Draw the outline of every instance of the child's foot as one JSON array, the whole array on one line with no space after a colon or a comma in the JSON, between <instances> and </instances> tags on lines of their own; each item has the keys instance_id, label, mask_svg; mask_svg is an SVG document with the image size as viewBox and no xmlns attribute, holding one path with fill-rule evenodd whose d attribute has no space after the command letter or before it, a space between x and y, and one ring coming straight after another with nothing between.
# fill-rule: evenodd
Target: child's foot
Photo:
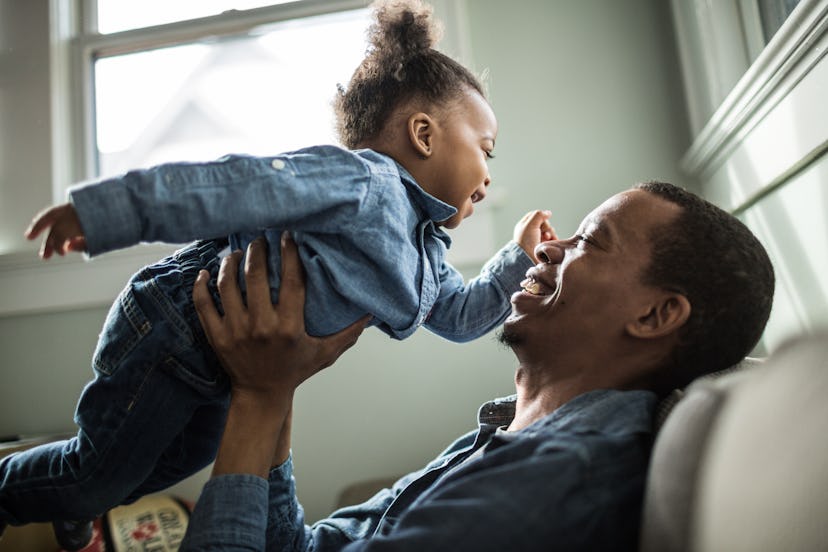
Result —
<instances>
[{"instance_id":1,"label":"child's foot","mask_svg":"<svg viewBox=\"0 0 828 552\"><path fill-rule=\"evenodd\" d=\"M92 538L93 528L93 523L90 521L81 521L59 520L52 523L54 533L59 545L66 551L77 551L87 546Z\"/></svg>"}]
</instances>

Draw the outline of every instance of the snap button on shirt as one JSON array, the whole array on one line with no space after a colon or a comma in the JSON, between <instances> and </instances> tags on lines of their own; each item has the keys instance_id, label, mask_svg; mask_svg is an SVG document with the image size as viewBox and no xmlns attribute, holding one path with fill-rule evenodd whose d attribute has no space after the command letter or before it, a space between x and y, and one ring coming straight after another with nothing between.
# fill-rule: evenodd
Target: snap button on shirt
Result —
<instances>
[{"instance_id":1,"label":"snap button on shirt","mask_svg":"<svg viewBox=\"0 0 828 552\"><path fill-rule=\"evenodd\" d=\"M280 170L284 168L285 167L285 163L283 160L279 159L273 159L271 163L272 168L276 170Z\"/></svg>"}]
</instances>

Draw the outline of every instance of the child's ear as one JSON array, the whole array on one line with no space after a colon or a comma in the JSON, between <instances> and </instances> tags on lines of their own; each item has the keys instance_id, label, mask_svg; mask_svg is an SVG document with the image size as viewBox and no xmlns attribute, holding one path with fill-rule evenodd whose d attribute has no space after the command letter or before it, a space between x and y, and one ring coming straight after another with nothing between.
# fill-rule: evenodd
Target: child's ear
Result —
<instances>
[{"instance_id":1,"label":"child's ear","mask_svg":"<svg viewBox=\"0 0 828 552\"><path fill-rule=\"evenodd\" d=\"M688 299L681 293L668 292L661 295L645 307L641 315L635 320L626 324L625 328L630 335L641 338L647 339L663 337L679 330L687 321L691 312L691 305Z\"/></svg>"},{"instance_id":2,"label":"child's ear","mask_svg":"<svg viewBox=\"0 0 828 552\"><path fill-rule=\"evenodd\" d=\"M407 127L409 140L419 156L423 158L431 157L433 144L433 134L435 127L434 121L427 113L419 112L411 115L407 121Z\"/></svg>"}]
</instances>

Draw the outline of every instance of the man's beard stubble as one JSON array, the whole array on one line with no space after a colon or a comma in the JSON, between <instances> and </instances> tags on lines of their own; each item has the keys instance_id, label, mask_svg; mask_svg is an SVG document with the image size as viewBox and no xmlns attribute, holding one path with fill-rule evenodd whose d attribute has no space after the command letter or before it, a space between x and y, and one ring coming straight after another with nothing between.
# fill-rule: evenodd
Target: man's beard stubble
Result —
<instances>
[{"instance_id":1,"label":"man's beard stubble","mask_svg":"<svg viewBox=\"0 0 828 552\"><path fill-rule=\"evenodd\" d=\"M522 336L517 332L512 329L502 326L500 330L497 332L496 337L499 343L508 348L513 348L523 342Z\"/></svg>"}]
</instances>

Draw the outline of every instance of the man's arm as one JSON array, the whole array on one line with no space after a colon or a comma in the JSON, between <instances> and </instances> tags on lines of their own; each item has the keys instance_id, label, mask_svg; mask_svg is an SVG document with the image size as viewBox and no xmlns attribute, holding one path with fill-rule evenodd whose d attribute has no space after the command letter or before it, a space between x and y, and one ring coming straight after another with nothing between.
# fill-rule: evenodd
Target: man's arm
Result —
<instances>
[{"instance_id":1,"label":"man's arm","mask_svg":"<svg viewBox=\"0 0 828 552\"><path fill-rule=\"evenodd\" d=\"M237 251L224 259L219 273L218 286L225 314L218 314L207 288L207 273L200 274L193 289L193 299L206 334L231 379L231 399L226 424L212 476L197 504L189 525L184 549L217 550L244 547L263 549L267 522L267 476L272 466L281 464L289 457L291 408L294 392L300 383L331 364L357 340L367 321L363 319L339 333L325 338L310 337L305 333L303 314L305 289L296 246L288 237L282 237L282 284L279 304L271 304L267 280L266 247L263 240L257 240L249 245L245 269L248 288L248 307L243 302L236 277L241 254Z\"/></svg>"}]
</instances>

